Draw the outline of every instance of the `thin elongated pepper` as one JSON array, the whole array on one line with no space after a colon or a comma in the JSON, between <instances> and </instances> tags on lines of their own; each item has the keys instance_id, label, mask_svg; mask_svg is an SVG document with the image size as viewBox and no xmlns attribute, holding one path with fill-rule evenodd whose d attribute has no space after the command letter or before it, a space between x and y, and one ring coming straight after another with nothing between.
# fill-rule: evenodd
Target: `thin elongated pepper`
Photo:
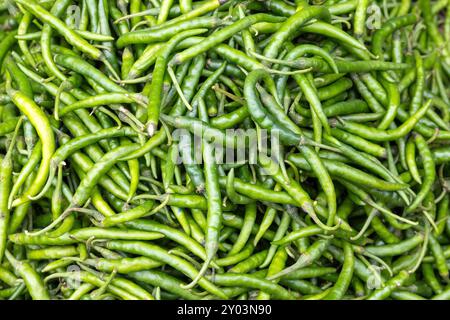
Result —
<instances>
[{"instance_id":1,"label":"thin elongated pepper","mask_svg":"<svg viewBox=\"0 0 450 320\"><path fill-rule=\"evenodd\" d=\"M330 19L329 11L326 8L318 6L316 7L312 6L299 11L295 14L290 17L282 24L278 30L273 36L271 40L265 48L264 51L264 55L269 58L273 58L277 56L281 46L295 31L310 20L317 17L321 18L327 21Z\"/></svg>"},{"instance_id":2,"label":"thin elongated pepper","mask_svg":"<svg viewBox=\"0 0 450 320\"><path fill-rule=\"evenodd\" d=\"M66 38L67 42L71 44L80 50L88 54L94 59L100 60L103 56L101 51L79 36L72 30L65 25L62 21L51 14L41 6L37 3L33 1L26 2L21 0L15 0L29 10L34 15L38 17L38 18L52 26Z\"/></svg>"},{"instance_id":3,"label":"thin elongated pepper","mask_svg":"<svg viewBox=\"0 0 450 320\"><path fill-rule=\"evenodd\" d=\"M42 144L42 159L35 179L35 183L19 198L13 201L12 206L15 207L26 202L30 201L29 197L37 194L45 183L49 172L50 159L55 149L55 140L53 132L50 126L49 120L45 113L29 98L22 93L12 89L8 91L8 93L15 105L26 115L38 134Z\"/></svg>"},{"instance_id":4,"label":"thin elongated pepper","mask_svg":"<svg viewBox=\"0 0 450 320\"><path fill-rule=\"evenodd\" d=\"M382 130L365 126L357 123L351 122L346 122L343 124L338 124L337 126L352 133L359 135L364 138L374 141L392 141L404 136L410 132L414 127L420 119L420 118L424 116L427 110L431 104L431 100L428 100L419 110L400 126L394 129Z\"/></svg>"},{"instance_id":5,"label":"thin elongated pepper","mask_svg":"<svg viewBox=\"0 0 450 320\"><path fill-rule=\"evenodd\" d=\"M5 255L8 260L14 267L16 271L20 274L24 281L31 296L35 300L50 300L49 294L42 280L38 274L28 262L16 260L12 254L7 251L6 250Z\"/></svg>"},{"instance_id":6,"label":"thin elongated pepper","mask_svg":"<svg viewBox=\"0 0 450 320\"><path fill-rule=\"evenodd\" d=\"M248 16L242 19L237 22L226 27L217 32L213 38L209 38L202 41L198 44L180 53L177 53L171 60L170 64L180 64L209 49L222 42L237 32L250 26L258 22L264 21L271 22L277 22L285 20L283 18L266 14L256 14L254 15Z\"/></svg>"},{"instance_id":7,"label":"thin elongated pepper","mask_svg":"<svg viewBox=\"0 0 450 320\"><path fill-rule=\"evenodd\" d=\"M392 278L387 282L383 288L375 290L375 291L371 293L367 299L370 300L380 300L388 298L392 291L401 286L409 277L410 276L408 272L403 270L399 274Z\"/></svg>"}]
</instances>

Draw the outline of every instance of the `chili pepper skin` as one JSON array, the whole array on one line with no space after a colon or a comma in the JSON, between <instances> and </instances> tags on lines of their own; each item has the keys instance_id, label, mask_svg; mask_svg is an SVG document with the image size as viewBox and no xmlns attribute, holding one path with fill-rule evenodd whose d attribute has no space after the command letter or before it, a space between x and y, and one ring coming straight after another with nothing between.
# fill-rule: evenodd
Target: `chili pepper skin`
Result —
<instances>
[{"instance_id":1,"label":"chili pepper skin","mask_svg":"<svg viewBox=\"0 0 450 320\"><path fill-rule=\"evenodd\" d=\"M429 189L433 183L435 179L435 168L431 152L427 146L425 139L421 135L417 134L415 136L415 142L421 156L423 160L425 175L422 187L417 196L407 209L406 211L410 212L419 206L419 205L423 200L429 191Z\"/></svg>"},{"instance_id":2,"label":"chili pepper skin","mask_svg":"<svg viewBox=\"0 0 450 320\"><path fill-rule=\"evenodd\" d=\"M226 286L235 286L238 284L248 287L254 288L258 288L264 291L269 293L278 299L283 299L292 300L296 298L285 289L267 280L259 279L251 275L239 274L222 274L214 278L215 284L220 284Z\"/></svg>"},{"instance_id":3,"label":"chili pepper skin","mask_svg":"<svg viewBox=\"0 0 450 320\"><path fill-rule=\"evenodd\" d=\"M348 288L353 273L354 265L353 249L349 243L344 243L344 263L340 274L338 280L335 284L332 290L326 295L325 299L330 300L336 300L340 299L344 295Z\"/></svg>"},{"instance_id":4,"label":"chili pepper skin","mask_svg":"<svg viewBox=\"0 0 450 320\"><path fill-rule=\"evenodd\" d=\"M26 193L19 198L13 201L12 206L17 206L30 200L27 197L37 194L44 184L49 172L49 161L55 149L55 140L53 132L51 129L48 118L36 104L22 93L11 89L8 93L14 103L28 118L35 128L42 143L42 158L37 175L36 174L35 182Z\"/></svg>"},{"instance_id":5,"label":"chili pepper skin","mask_svg":"<svg viewBox=\"0 0 450 320\"><path fill-rule=\"evenodd\" d=\"M140 244L137 242L119 242L115 240L107 242L110 249L121 247L124 249L127 248L127 251L136 252L140 252L144 253L150 257L159 257L155 260L160 260L167 263L172 266L176 268L181 268L181 264L187 269L182 269L183 271L190 275L190 277L194 278L197 272L194 267L187 262L183 262L183 260L174 256L168 255L163 249L156 246L151 245L142 243ZM211 291L212 294L216 294L222 298L227 299L227 296L225 294L221 293L220 289L216 288L212 283L205 279L201 279L197 282L207 290Z\"/></svg>"},{"instance_id":6,"label":"chili pepper skin","mask_svg":"<svg viewBox=\"0 0 450 320\"><path fill-rule=\"evenodd\" d=\"M57 18L52 15L42 7L38 4L34 2L25 2L18 0L16 1L18 2L29 10L35 15L42 19L51 25L60 32L66 37L67 41L82 51L86 52L89 55L94 59L101 59L102 55L101 51L93 46L76 34L66 26Z\"/></svg>"},{"instance_id":7,"label":"chili pepper skin","mask_svg":"<svg viewBox=\"0 0 450 320\"><path fill-rule=\"evenodd\" d=\"M392 278L387 282L383 288L375 290L368 298L368 300L380 300L388 298L392 292L394 290L400 286L408 279L410 275L405 271L401 271L399 274Z\"/></svg>"},{"instance_id":8,"label":"chili pepper skin","mask_svg":"<svg viewBox=\"0 0 450 320\"><path fill-rule=\"evenodd\" d=\"M423 241L423 235L418 234L408 239L403 241L395 244L388 245L377 247L373 247L369 246L364 249L377 256L393 256L398 255L415 247Z\"/></svg>"},{"instance_id":9,"label":"chili pepper skin","mask_svg":"<svg viewBox=\"0 0 450 320\"><path fill-rule=\"evenodd\" d=\"M150 270L141 271L133 272L129 275L133 278L144 283L147 283L151 285L158 286L185 299L190 300L197 300L201 297L190 292L189 290L183 289L181 287L183 283L178 279L167 274L163 272Z\"/></svg>"},{"instance_id":10,"label":"chili pepper skin","mask_svg":"<svg viewBox=\"0 0 450 320\"><path fill-rule=\"evenodd\" d=\"M277 22L284 19L282 18L265 14L256 14L254 15L245 17L239 21L222 29L214 38L206 39L195 46L175 55L172 59L172 64L180 64L193 57L209 49L222 42L229 37L235 33L252 25L260 21L268 21Z\"/></svg>"},{"instance_id":11,"label":"chili pepper skin","mask_svg":"<svg viewBox=\"0 0 450 320\"><path fill-rule=\"evenodd\" d=\"M96 184L102 175L109 170L117 159L131 152L135 151L140 147L137 145L126 145L124 146L120 146L106 154L94 165L89 172L83 179L74 195L72 199L72 205L77 206L81 206L87 201L91 194Z\"/></svg>"},{"instance_id":12,"label":"chili pepper skin","mask_svg":"<svg viewBox=\"0 0 450 320\"><path fill-rule=\"evenodd\" d=\"M0 190L0 261L2 261L6 248L7 242L8 226L10 218L10 213L8 207L8 195L11 189L12 177L12 169L13 167L12 162L11 155L7 154L4 158L3 156L0 163L0 180L2 183Z\"/></svg>"},{"instance_id":13,"label":"chili pepper skin","mask_svg":"<svg viewBox=\"0 0 450 320\"><path fill-rule=\"evenodd\" d=\"M272 39L264 49L264 55L270 58L276 57L278 53L280 47L283 42L286 41L297 28L300 27L311 19L317 17L324 18L324 20L329 20L329 14L328 10L322 7L310 7L303 10L301 10L286 20L281 26Z\"/></svg>"},{"instance_id":14,"label":"chili pepper skin","mask_svg":"<svg viewBox=\"0 0 450 320\"><path fill-rule=\"evenodd\" d=\"M161 50L160 54L156 60L154 73L152 77L152 81L150 87L148 108L147 130L150 136L152 136L156 130L158 119L159 121L160 106L162 99L161 90L162 92L163 80L164 76L168 57L172 50L175 45L184 38L198 34L203 32L207 29L194 29L192 30L188 30L179 34L171 39Z\"/></svg>"},{"instance_id":15,"label":"chili pepper skin","mask_svg":"<svg viewBox=\"0 0 450 320\"><path fill-rule=\"evenodd\" d=\"M42 279L40 277L30 264L26 262L16 260L13 255L12 255L6 250L5 255L8 260L14 267L23 279L32 298L36 300L50 300L49 294L43 283Z\"/></svg>"},{"instance_id":16,"label":"chili pepper skin","mask_svg":"<svg viewBox=\"0 0 450 320\"><path fill-rule=\"evenodd\" d=\"M0 300L219 300L450 300L449 280L450 102L450 0L402 0L394 2L362 0L294 1L164 0L56 0L52 1L14 0L0 4Z\"/></svg>"},{"instance_id":17,"label":"chili pepper skin","mask_svg":"<svg viewBox=\"0 0 450 320\"><path fill-rule=\"evenodd\" d=\"M396 129L380 130L366 127L360 124L347 122L342 125L338 125L338 127L361 136L362 137L374 141L391 141L401 137L409 133L424 114L425 114L431 103L431 101L428 101L410 118L400 126Z\"/></svg>"},{"instance_id":18,"label":"chili pepper skin","mask_svg":"<svg viewBox=\"0 0 450 320\"><path fill-rule=\"evenodd\" d=\"M382 51L382 47L383 43L388 36L398 29L414 23L417 21L417 16L414 14L406 14L408 15L403 15L399 17L394 17L386 21L381 28L376 31L373 37L372 44L372 51L375 55L379 56L379 59L383 59Z\"/></svg>"},{"instance_id":19,"label":"chili pepper skin","mask_svg":"<svg viewBox=\"0 0 450 320\"><path fill-rule=\"evenodd\" d=\"M220 22L219 20L213 17L202 17L195 20L190 21L186 21L175 24L166 28L162 28L158 27L153 31L151 29L147 30L134 31L123 35L118 39L116 44L120 48L130 44L149 44L153 42L159 42L170 39L174 35L178 32L185 31L197 28L210 28L218 25Z\"/></svg>"}]
</instances>

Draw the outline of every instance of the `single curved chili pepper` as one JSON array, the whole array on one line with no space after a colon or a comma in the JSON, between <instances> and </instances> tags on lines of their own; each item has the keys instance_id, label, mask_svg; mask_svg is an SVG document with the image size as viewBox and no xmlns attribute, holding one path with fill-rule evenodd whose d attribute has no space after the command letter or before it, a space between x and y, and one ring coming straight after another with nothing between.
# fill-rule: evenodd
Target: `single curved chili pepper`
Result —
<instances>
[{"instance_id":1,"label":"single curved chili pepper","mask_svg":"<svg viewBox=\"0 0 450 320\"><path fill-rule=\"evenodd\" d=\"M149 200L138 206L128 210L115 215L106 217L101 220L99 224L103 227L110 227L119 224L134 220L150 214L154 206L154 201Z\"/></svg>"},{"instance_id":2,"label":"single curved chili pepper","mask_svg":"<svg viewBox=\"0 0 450 320\"><path fill-rule=\"evenodd\" d=\"M437 236L443 233L446 225L447 223L449 211L448 212L449 200L450 200L448 196L446 194L443 199L440 201L436 218L436 224L437 228L434 232L434 235Z\"/></svg>"},{"instance_id":3,"label":"single curved chili pepper","mask_svg":"<svg viewBox=\"0 0 450 320\"><path fill-rule=\"evenodd\" d=\"M356 37L360 38L365 34L366 26L366 21L367 11L370 1L368 0L361 0L357 2L357 3L353 20L353 32Z\"/></svg>"},{"instance_id":4,"label":"single curved chili pepper","mask_svg":"<svg viewBox=\"0 0 450 320\"><path fill-rule=\"evenodd\" d=\"M99 277L93 274L86 271L80 271L76 273L71 272L61 273L54 273L44 279L48 281L52 279L60 277L69 278L74 278L80 280L85 283L89 283L92 285L99 287L105 286L106 281ZM107 287L107 290L115 295L116 295L125 300L135 300L139 298L126 290L110 283Z\"/></svg>"},{"instance_id":5,"label":"single curved chili pepper","mask_svg":"<svg viewBox=\"0 0 450 320\"><path fill-rule=\"evenodd\" d=\"M175 18L168 21L164 24L173 24L182 21L189 20L198 16L200 16L209 12L217 9L227 3L228 0L212 0L204 1L200 3L193 3L189 0L183 0L179 2L179 7L182 14ZM170 9L169 12L170 14Z\"/></svg>"},{"instance_id":6,"label":"single curved chili pepper","mask_svg":"<svg viewBox=\"0 0 450 320\"><path fill-rule=\"evenodd\" d=\"M28 161L25 166L22 167L22 169L13 185L9 194L8 201L8 207L11 207L13 201L15 196L19 191L21 187L25 182L27 178L32 172L41 159L42 153L42 145L40 141L38 141L33 149Z\"/></svg>"},{"instance_id":7,"label":"single curved chili pepper","mask_svg":"<svg viewBox=\"0 0 450 320\"><path fill-rule=\"evenodd\" d=\"M181 90L183 95L188 102L192 99L195 93L195 90L200 80L201 74L201 70L204 69L206 62L205 55L200 55L195 57L190 65L186 76L185 76L181 85ZM187 108L186 103L182 100L180 96L168 114L172 115L184 115ZM194 109L189 111L189 113L193 113Z\"/></svg>"},{"instance_id":8,"label":"single curved chili pepper","mask_svg":"<svg viewBox=\"0 0 450 320\"><path fill-rule=\"evenodd\" d=\"M270 15L266 14L254 14L246 17L230 25L225 27L219 31L215 33L214 37L205 39L198 44L180 53L177 53L172 59L169 65L174 64L180 64L204 52L218 44L229 38L236 33L258 22L264 21L271 22L277 22L285 20L284 18Z\"/></svg>"},{"instance_id":9,"label":"single curved chili pepper","mask_svg":"<svg viewBox=\"0 0 450 320\"><path fill-rule=\"evenodd\" d=\"M164 25L158 26L145 30L132 31L119 37L116 43L117 47L122 48L131 44L147 44L168 40L180 32L201 28L213 28L220 25L221 21L214 17L201 17L191 20L184 21L165 27Z\"/></svg>"},{"instance_id":10,"label":"single curved chili pepper","mask_svg":"<svg viewBox=\"0 0 450 320\"><path fill-rule=\"evenodd\" d=\"M445 290L441 293L436 295L431 298L433 300L448 300L448 298L450 295L450 290L448 289Z\"/></svg>"},{"instance_id":11,"label":"single curved chili pepper","mask_svg":"<svg viewBox=\"0 0 450 320\"><path fill-rule=\"evenodd\" d=\"M3 65L3 62L10 49L15 45L17 40L16 39L17 31L12 31L14 32L11 32L5 37L1 40L0 45L0 65Z\"/></svg>"},{"instance_id":12,"label":"single curved chili pepper","mask_svg":"<svg viewBox=\"0 0 450 320\"><path fill-rule=\"evenodd\" d=\"M179 279L164 272L159 271L155 270L147 270L143 271L139 271L128 274L133 278L141 282L146 283L152 285L156 287L160 287L165 290L183 298L189 300L196 300L200 299L200 295L195 294L188 290L182 288L183 284Z\"/></svg>"},{"instance_id":13,"label":"single curved chili pepper","mask_svg":"<svg viewBox=\"0 0 450 320\"><path fill-rule=\"evenodd\" d=\"M47 117L43 111L29 98L20 92L10 89L8 93L15 105L24 113L35 128L42 144L42 158L37 175L36 174L35 182L21 197L13 201L12 206L14 207L26 202L30 201L29 197L37 194L45 183L49 170L49 161L55 149L55 142L54 135Z\"/></svg>"},{"instance_id":14,"label":"single curved chili pepper","mask_svg":"<svg viewBox=\"0 0 450 320\"><path fill-rule=\"evenodd\" d=\"M408 167L410 173L414 180L420 184L422 184L422 180L420 176L416 161L416 146L413 139L409 138L407 143L406 146L406 160Z\"/></svg>"},{"instance_id":15,"label":"single curved chili pepper","mask_svg":"<svg viewBox=\"0 0 450 320\"><path fill-rule=\"evenodd\" d=\"M279 169L279 166L274 163L271 159L266 156L264 160L260 159L263 157L259 156L259 163L265 171L269 173L288 193L297 203L314 221L318 225L325 229L334 229L323 224L319 219L316 214L313 206L312 201L309 196L303 188L295 181L290 179L288 180L284 177L282 175Z\"/></svg>"},{"instance_id":16,"label":"single curved chili pepper","mask_svg":"<svg viewBox=\"0 0 450 320\"><path fill-rule=\"evenodd\" d=\"M5 251L5 256L8 260L14 267L14 268L20 275L23 279L25 283L29 293L34 300L50 300L49 293L45 287L43 282L39 275L33 268L29 263L22 261L17 261L14 257L9 251Z\"/></svg>"},{"instance_id":17,"label":"single curved chili pepper","mask_svg":"<svg viewBox=\"0 0 450 320\"><path fill-rule=\"evenodd\" d=\"M267 292L276 299L291 300L296 299L290 292L279 285L273 283L273 282L250 275L244 274L229 274L225 274L215 275L213 279L214 283L219 285L226 286L243 286L253 288L257 288L265 292Z\"/></svg>"},{"instance_id":18,"label":"single curved chili pepper","mask_svg":"<svg viewBox=\"0 0 450 320\"><path fill-rule=\"evenodd\" d=\"M321 159L330 174L362 185L367 185L368 187L375 188L382 190L394 191L399 190L407 186L399 183L393 183L384 181L377 178L369 175L359 169L353 168L345 164L333 160ZM292 154L288 156L288 159L301 168L305 170L311 170L310 165L306 163L305 157L298 154Z\"/></svg>"},{"instance_id":19,"label":"single curved chili pepper","mask_svg":"<svg viewBox=\"0 0 450 320\"><path fill-rule=\"evenodd\" d=\"M234 168L232 168L228 173L226 186L227 196L233 203L240 204L249 204L255 201L237 193L236 192L234 188Z\"/></svg>"},{"instance_id":20,"label":"single curved chili pepper","mask_svg":"<svg viewBox=\"0 0 450 320\"><path fill-rule=\"evenodd\" d=\"M352 122L346 122L343 124L337 124L337 127L342 128L350 132L358 135L369 140L376 141L390 141L395 140L406 135L411 131L422 116L424 115L431 104L431 100L428 100L418 111L400 126L394 129L382 130L371 128L367 126Z\"/></svg>"},{"instance_id":21,"label":"single curved chili pepper","mask_svg":"<svg viewBox=\"0 0 450 320\"><path fill-rule=\"evenodd\" d=\"M12 153L11 146L6 155L1 157L0 168L0 181L2 181L2 185L0 189L0 261L2 261L6 248L7 243L8 225L9 225L10 213L8 206L8 196L11 189L12 179L12 172L13 166L11 153Z\"/></svg>"},{"instance_id":22,"label":"single curved chili pepper","mask_svg":"<svg viewBox=\"0 0 450 320\"><path fill-rule=\"evenodd\" d=\"M435 180L436 175L434 162L430 151L424 138L419 134L414 134L414 140L420 154L424 168L425 173L423 182L420 190L411 204L406 208L406 212L411 212L417 208L422 202L426 196L430 191L431 187Z\"/></svg>"},{"instance_id":23,"label":"single curved chili pepper","mask_svg":"<svg viewBox=\"0 0 450 320\"><path fill-rule=\"evenodd\" d=\"M220 233L220 229L222 222L222 209L220 189L218 179L217 167L214 162L214 151L212 143L208 141L204 141L202 145L202 152L204 164L205 185L206 195L208 203L208 208L206 224L205 245L206 259L202 267L195 279L186 287L188 288L199 281L203 275L216 254L218 249L218 245Z\"/></svg>"},{"instance_id":24,"label":"single curved chili pepper","mask_svg":"<svg viewBox=\"0 0 450 320\"><path fill-rule=\"evenodd\" d=\"M402 270L399 274L387 281L384 287L379 289L374 290L367 298L369 300L382 300L388 298L392 292L394 290L402 285L409 278L410 274L406 271Z\"/></svg>"},{"instance_id":25,"label":"single curved chili pepper","mask_svg":"<svg viewBox=\"0 0 450 320\"><path fill-rule=\"evenodd\" d=\"M221 267L227 266L234 265L250 257L254 249L254 248L252 244L247 244L237 253L230 255L230 254L225 257L214 260L216 264Z\"/></svg>"},{"instance_id":26,"label":"single curved chili pepper","mask_svg":"<svg viewBox=\"0 0 450 320\"><path fill-rule=\"evenodd\" d=\"M286 212L284 212L282 216L278 227L276 232L274 236L275 241L283 237L291 221L291 219L290 215ZM261 265L260 268L264 268L270 265L272 262L276 254L279 247L276 243L271 243L268 253L264 261ZM280 269L277 273L282 271Z\"/></svg>"},{"instance_id":27,"label":"single curved chili pepper","mask_svg":"<svg viewBox=\"0 0 450 320\"><path fill-rule=\"evenodd\" d=\"M57 67L53 59L51 49L51 45L52 29L51 24L45 23L42 29L41 37L40 42L42 53L43 60L46 66L47 66L54 76L58 77L61 81L65 81L66 77ZM61 1L56 1L52 8L50 12L56 18L60 18L69 5L71 1L63 0L59 0Z\"/></svg>"},{"instance_id":28,"label":"single curved chili pepper","mask_svg":"<svg viewBox=\"0 0 450 320\"><path fill-rule=\"evenodd\" d=\"M154 71L150 88L149 97L147 126L147 131L151 137L155 133L159 119L162 97L162 89L164 76L167 64L167 60L171 52L176 44L183 39L206 31L206 29L194 29L179 33L180 34L174 37L165 45L163 50L157 58L156 61Z\"/></svg>"}]
</instances>

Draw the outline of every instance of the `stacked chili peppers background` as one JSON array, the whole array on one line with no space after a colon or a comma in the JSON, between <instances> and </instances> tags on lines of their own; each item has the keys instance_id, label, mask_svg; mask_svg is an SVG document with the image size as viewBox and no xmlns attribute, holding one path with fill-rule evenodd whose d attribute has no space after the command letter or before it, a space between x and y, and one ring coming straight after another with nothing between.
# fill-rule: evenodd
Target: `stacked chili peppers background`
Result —
<instances>
[{"instance_id":1,"label":"stacked chili peppers background","mask_svg":"<svg viewBox=\"0 0 450 320\"><path fill-rule=\"evenodd\" d=\"M347 0L254 1L220 0L8 0L0 2L0 298L10 299L450 299L449 275L450 243L449 196L450 128L450 0L393 1ZM234 151L233 161L219 161L218 151Z\"/></svg>"}]
</instances>

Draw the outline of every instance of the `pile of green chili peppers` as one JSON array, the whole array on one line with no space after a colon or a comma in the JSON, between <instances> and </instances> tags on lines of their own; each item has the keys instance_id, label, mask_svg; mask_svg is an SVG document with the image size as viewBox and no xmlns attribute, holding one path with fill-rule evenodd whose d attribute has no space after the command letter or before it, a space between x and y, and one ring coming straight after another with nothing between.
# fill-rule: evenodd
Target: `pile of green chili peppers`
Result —
<instances>
[{"instance_id":1,"label":"pile of green chili peppers","mask_svg":"<svg viewBox=\"0 0 450 320\"><path fill-rule=\"evenodd\" d=\"M199 0L2 0L0 10L0 299L141 300L209 299L278 300L395 300L450 299L449 271L450 265L450 0L289 0ZM231 152L234 157L220 162L220 151Z\"/></svg>"}]
</instances>

